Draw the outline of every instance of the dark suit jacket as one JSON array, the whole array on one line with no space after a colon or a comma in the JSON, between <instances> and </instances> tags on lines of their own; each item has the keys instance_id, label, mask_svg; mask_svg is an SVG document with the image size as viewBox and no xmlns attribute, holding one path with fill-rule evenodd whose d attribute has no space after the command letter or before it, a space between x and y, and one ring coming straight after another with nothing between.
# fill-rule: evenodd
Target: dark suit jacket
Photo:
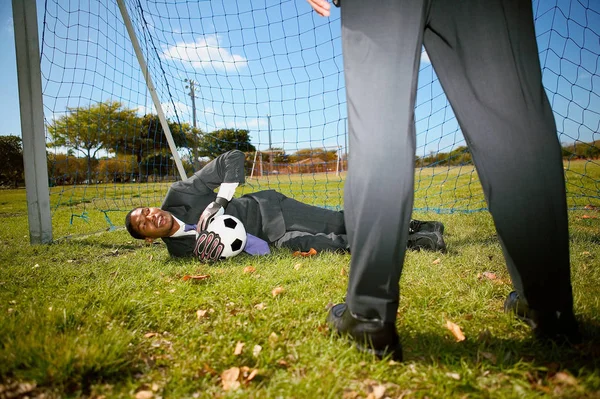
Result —
<instances>
[{"instance_id":1,"label":"dark suit jacket","mask_svg":"<svg viewBox=\"0 0 600 399\"><path fill-rule=\"evenodd\" d=\"M195 224L204 210L216 197L215 189L222 183L238 183L243 184L245 180L244 169L244 154L237 150L232 150L217 157L188 179L174 183L169 189L161 208L172 213L176 217L185 223ZM271 243L282 237L285 233L285 224L280 204L285 196L273 190L268 190L245 195L240 198L233 198L226 210L226 214L233 215L242 221L248 233L259 237ZM195 236L191 235L180 237L162 237L171 256L179 257L192 256L195 243Z\"/></svg>"}]
</instances>

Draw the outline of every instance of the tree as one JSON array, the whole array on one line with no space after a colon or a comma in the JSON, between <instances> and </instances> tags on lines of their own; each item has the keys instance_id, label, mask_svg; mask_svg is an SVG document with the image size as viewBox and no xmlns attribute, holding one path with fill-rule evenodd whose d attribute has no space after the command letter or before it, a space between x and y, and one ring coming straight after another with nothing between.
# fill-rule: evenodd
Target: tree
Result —
<instances>
[{"instance_id":1,"label":"tree","mask_svg":"<svg viewBox=\"0 0 600 399\"><path fill-rule=\"evenodd\" d=\"M104 159L99 160L98 167L97 167L99 178L104 182L129 182L136 169L135 157L130 155L118 155L112 158Z\"/></svg>"},{"instance_id":2,"label":"tree","mask_svg":"<svg viewBox=\"0 0 600 399\"><path fill-rule=\"evenodd\" d=\"M139 181L143 181L148 175L143 171L156 170L148 162L149 159L170 159L172 163L172 158L167 139L158 116L154 114L147 114L141 118L137 118L134 125L126 134L118 136L114 136L109 148L117 154L130 155L135 156L138 169ZM180 124L167 121L168 125L176 147L179 148L189 148L188 140L192 138L193 129L189 124L185 123Z\"/></svg>"},{"instance_id":3,"label":"tree","mask_svg":"<svg viewBox=\"0 0 600 399\"><path fill-rule=\"evenodd\" d=\"M256 149L250 142L250 138L249 131L244 129L220 129L204 135L201 137L199 145L199 156L214 159L219 155L230 150L237 149L245 153L257 151Z\"/></svg>"},{"instance_id":4,"label":"tree","mask_svg":"<svg viewBox=\"0 0 600 399\"><path fill-rule=\"evenodd\" d=\"M20 137L12 135L8 135L6 136L0 136L0 158L2 161L0 164L0 185L11 185L17 189L19 183L23 181L23 177L24 167L22 149L22 140Z\"/></svg>"},{"instance_id":5,"label":"tree","mask_svg":"<svg viewBox=\"0 0 600 399\"><path fill-rule=\"evenodd\" d=\"M301 161L305 159L320 159L328 163L330 162L334 162L338 160L337 150L327 150L323 148L310 148L306 149L301 149L294 153L289 156L290 163L293 163Z\"/></svg>"},{"instance_id":6,"label":"tree","mask_svg":"<svg viewBox=\"0 0 600 399\"><path fill-rule=\"evenodd\" d=\"M78 184L83 182L86 180L88 165L88 160L85 158L78 158L72 155L59 153L55 154L49 153L47 156L49 181L51 186ZM92 170L96 168L98 161L94 159L95 160L91 160Z\"/></svg>"},{"instance_id":7,"label":"tree","mask_svg":"<svg viewBox=\"0 0 600 399\"><path fill-rule=\"evenodd\" d=\"M190 154L189 158L190 166L192 173L200 169L201 163L198 156L198 150L203 134L202 130L196 127L191 127L187 124L182 124L186 126L185 133L186 137L187 145L186 147L190 149Z\"/></svg>"},{"instance_id":8,"label":"tree","mask_svg":"<svg viewBox=\"0 0 600 399\"><path fill-rule=\"evenodd\" d=\"M101 149L109 150L120 137L126 136L127 132L134 126L137 118L135 110L123 108L120 102L108 101L84 107L67 108L69 113L62 116L52 122L48 128L52 141L49 145L55 147L66 147L81 152L87 161L87 180L91 182L92 166L92 161Z\"/></svg>"}]
</instances>

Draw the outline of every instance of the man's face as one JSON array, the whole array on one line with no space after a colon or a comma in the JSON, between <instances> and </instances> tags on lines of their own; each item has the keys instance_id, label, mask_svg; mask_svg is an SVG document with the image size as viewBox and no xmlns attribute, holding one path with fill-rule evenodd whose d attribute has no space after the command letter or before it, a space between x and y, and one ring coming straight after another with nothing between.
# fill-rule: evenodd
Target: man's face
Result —
<instances>
[{"instance_id":1,"label":"man's face","mask_svg":"<svg viewBox=\"0 0 600 399\"><path fill-rule=\"evenodd\" d=\"M175 229L173 215L169 212L156 207L136 208L131 214L131 223L135 230L143 236L147 238L152 238L167 237L174 233L172 230Z\"/></svg>"}]
</instances>

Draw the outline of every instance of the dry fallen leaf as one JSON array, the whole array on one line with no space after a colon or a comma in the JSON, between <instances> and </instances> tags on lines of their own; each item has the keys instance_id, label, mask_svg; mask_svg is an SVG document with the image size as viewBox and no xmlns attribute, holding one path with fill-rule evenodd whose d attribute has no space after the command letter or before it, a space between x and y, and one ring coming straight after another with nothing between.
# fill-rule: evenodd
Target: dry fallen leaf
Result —
<instances>
[{"instance_id":1,"label":"dry fallen leaf","mask_svg":"<svg viewBox=\"0 0 600 399\"><path fill-rule=\"evenodd\" d=\"M257 310L263 310L265 309L265 305L264 303L260 303L254 306Z\"/></svg>"},{"instance_id":2,"label":"dry fallen leaf","mask_svg":"<svg viewBox=\"0 0 600 399\"><path fill-rule=\"evenodd\" d=\"M286 290L282 287L277 287L272 290L272 296L275 297L279 295L285 291Z\"/></svg>"},{"instance_id":3,"label":"dry fallen leaf","mask_svg":"<svg viewBox=\"0 0 600 399\"><path fill-rule=\"evenodd\" d=\"M447 319L446 328L450 330L455 337L457 342L460 342L465 340L466 339L460 327L454 323L448 320Z\"/></svg>"},{"instance_id":4,"label":"dry fallen leaf","mask_svg":"<svg viewBox=\"0 0 600 399\"><path fill-rule=\"evenodd\" d=\"M187 275L186 274L183 278L184 281L192 280L195 281L200 281L208 279L211 276L209 275L195 275L193 276Z\"/></svg>"},{"instance_id":5,"label":"dry fallen leaf","mask_svg":"<svg viewBox=\"0 0 600 399\"><path fill-rule=\"evenodd\" d=\"M144 335L145 338L149 338L159 335L159 333L153 332L149 332Z\"/></svg>"},{"instance_id":6,"label":"dry fallen leaf","mask_svg":"<svg viewBox=\"0 0 600 399\"><path fill-rule=\"evenodd\" d=\"M153 398L154 394L153 391L149 390L141 390L135 394L135 399L149 399Z\"/></svg>"},{"instance_id":7,"label":"dry fallen leaf","mask_svg":"<svg viewBox=\"0 0 600 399\"><path fill-rule=\"evenodd\" d=\"M204 363L202 368L199 372L200 374L198 375L205 375L216 376L218 373L209 365L205 363Z\"/></svg>"},{"instance_id":8,"label":"dry fallen leaf","mask_svg":"<svg viewBox=\"0 0 600 399\"><path fill-rule=\"evenodd\" d=\"M236 345L234 352L234 355L240 355L242 353L244 345L246 344L242 342L238 342Z\"/></svg>"},{"instance_id":9,"label":"dry fallen leaf","mask_svg":"<svg viewBox=\"0 0 600 399\"><path fill-rule=\"evenodd\" d=\"M33 391L36 387L36 383L23 382L23 383L16 382L12 382L5 385L0 384L0 398L27 398L29 395L25 395Z\"/></svg>"},{"instance_id":10,"label":"dry fallen leaf","mask_svg":"<svg viewBox=\"0 0 600 399\"><path fill-rule=\"evenodd\" d=\"M240 383L238 379L240 375L240 369L237 367L233 367L224 371L221 375L222 384L225 391L238 389L240 387Z\"/></svg>"},{"instance_id":11,"label":"dry fallen leaf","mask_svg":"<svg viewBox=\"0 0 600 399\"><path fill-rule=\"evenodd\" d=\"M256 271L256 268L252 266L246 266L243 270L244 273L252 273Z\"/></svg>"},{"instance_id":12,"label":"dry fallen leaf","mask_svg":"<svg viewBox=\"0 0 600 399\"><path fill-rule=\"evenodd\" d=\"M578 382L576 378L569 374L561 371L561 372L556 373L553 378L556 382L559 382L568 385L574 385L572 386L578 385Z\"/></svg>"},{"instance_id":13,"label":"dry fallen leaf","mask_svg":"<svg viewBox=\"0 0 600 399\"><path fill-rule=\"evenodd\" d=\"M262 350L262 347L259 345L255 345L253 349L253 356L256 357L259 355Z\"/></svg>"},{"instance_id":14,"label":"dry fallen leaf","mask_svg":"<svg viewBox=\"0 0 600 399\"><path fill-rule=\"evenodd\" d=\"M481 279L485 278L489 280L493 280L497 279L497 277L495 273L489 272L485 271L487 272L483 272L480 276L478 273L478 278Z\"/></svg>"},{"instance_id":15,"label":"dry fallen leaf","mask_svg":"<svg viewBox=\"0 0 600 399\"><path fill-rule=\"evenodd\" d=\"M297 270L299 270L300 269L302 265L301 263L298 263L294 265L294 269Z\"/></svg>"},{"instance_id":16,"label":"dry fallen leaf","mask_svg":"<svg viewBox=\"0 0 600 399\"><path fill-rule=\"evenodd\" d=\"M248 382L252 380L253 380L258 373L258 369L253 369L246 379L247 383Z\"/></svg>"},{"instance_id":17,"label":"dry fallen leaf","mask_svg":"<svg viewBox=\"0 0 600 399\"><path fill-rule=\"evenodd\" d=\"M447 376L451 378L456 380L460 380L461 379L460 374L456 373L449 372L445 374L447 375Z\"/></svg>"},{"instance_id":18,"label":"dry fallen leaf","mask_svg":"<svg viewBox=\"0 0 600 399\"><path fill-rule=\"evenodd\" d=\"M368 398L379 399L383 398L385 394L386 388L384 385L375 385L370 387L372 391L368 396Z\"/></svg>"},{"instance_id":19,"label":"dry fallen leaf","mask_svg":"<svg viewBox=\"0 0 600 399\"><path fill-rule=\"evenodd\" d=\"M437 264L441 263L441 258L439 258L435 259L432 263L433 264Z\"/></svg>"},{"instance_id":20,"label":"dry fallen leaf","mask_svg":"<svg viewBox=\"0 0 600 399\"><path fill-rule=\"evenodd\" d=\"M200 309L196 311L197 319L199 320L204 317L206 317L208 311L206 310L202 310Z\"/></svg>"},{"instance_id":21,"label":"dry fallen leaf","mask_svg":"<svg viewBox=\"0 0 600 399\"><path fill-rule=\"evenodd\" d=\"M308 257L313 256L317 254L317 251L313 248L309 248L311 249L307 252L297 251L293 252L292 256L295 257Z\"/></svg>"},{"instance_id":22,"label":"dry fallen leaf","mask_svg":"<svg viewBox=\"0 0 600 399\"><path fill-rule=\"evenodd\" d=\"M340 271L340 276L346 276L347 274L346 270L343 266Z\"/></svg>"},{"instance_id":23,"label":"dry fallen leaf","mask_svg":"<svg viewBox=\"0 0 600 399\"><path fill-rule=\"evenodd\" d=\"M359 393L355 391L349 390L351 389L345 388L342 397L342 399L355 399L359 397Z\"/></svg>"}]
</instances>

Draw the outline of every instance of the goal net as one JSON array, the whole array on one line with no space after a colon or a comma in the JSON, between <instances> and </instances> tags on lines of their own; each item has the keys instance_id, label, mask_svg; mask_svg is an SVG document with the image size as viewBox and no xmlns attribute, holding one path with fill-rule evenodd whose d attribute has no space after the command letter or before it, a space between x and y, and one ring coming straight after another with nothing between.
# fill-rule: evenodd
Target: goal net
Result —
<instances>
[{"instance_id":1,"label":"goal net","mask_svg":"<svg viewBox=\"0 0 600 399\"><path fill-rule=\"evenodd\" d=\"M124 0L120 2L46 0L41 31L41 66L52 207L55 236L90 232L122 225L124 214L137 205L159 206L170 184L199 168L220 153L235 148L246 152L248 180L241 193L270 188L307 203L337 209L343 208L343 190L348 157L347 122L339 11L334 8L332 18L319 18L305 1L230 1ZM594 0L536 1L533 6L545 87L554 110L563 151L569 206L574 209L600 205L600 98L598 93L600 56L600 7ZM416 107L417 142L415 188L415 210L440 212L471 212L487 209L481 187L462 133L425 52L421 60Z\"/></svg>"}]
</instances>

